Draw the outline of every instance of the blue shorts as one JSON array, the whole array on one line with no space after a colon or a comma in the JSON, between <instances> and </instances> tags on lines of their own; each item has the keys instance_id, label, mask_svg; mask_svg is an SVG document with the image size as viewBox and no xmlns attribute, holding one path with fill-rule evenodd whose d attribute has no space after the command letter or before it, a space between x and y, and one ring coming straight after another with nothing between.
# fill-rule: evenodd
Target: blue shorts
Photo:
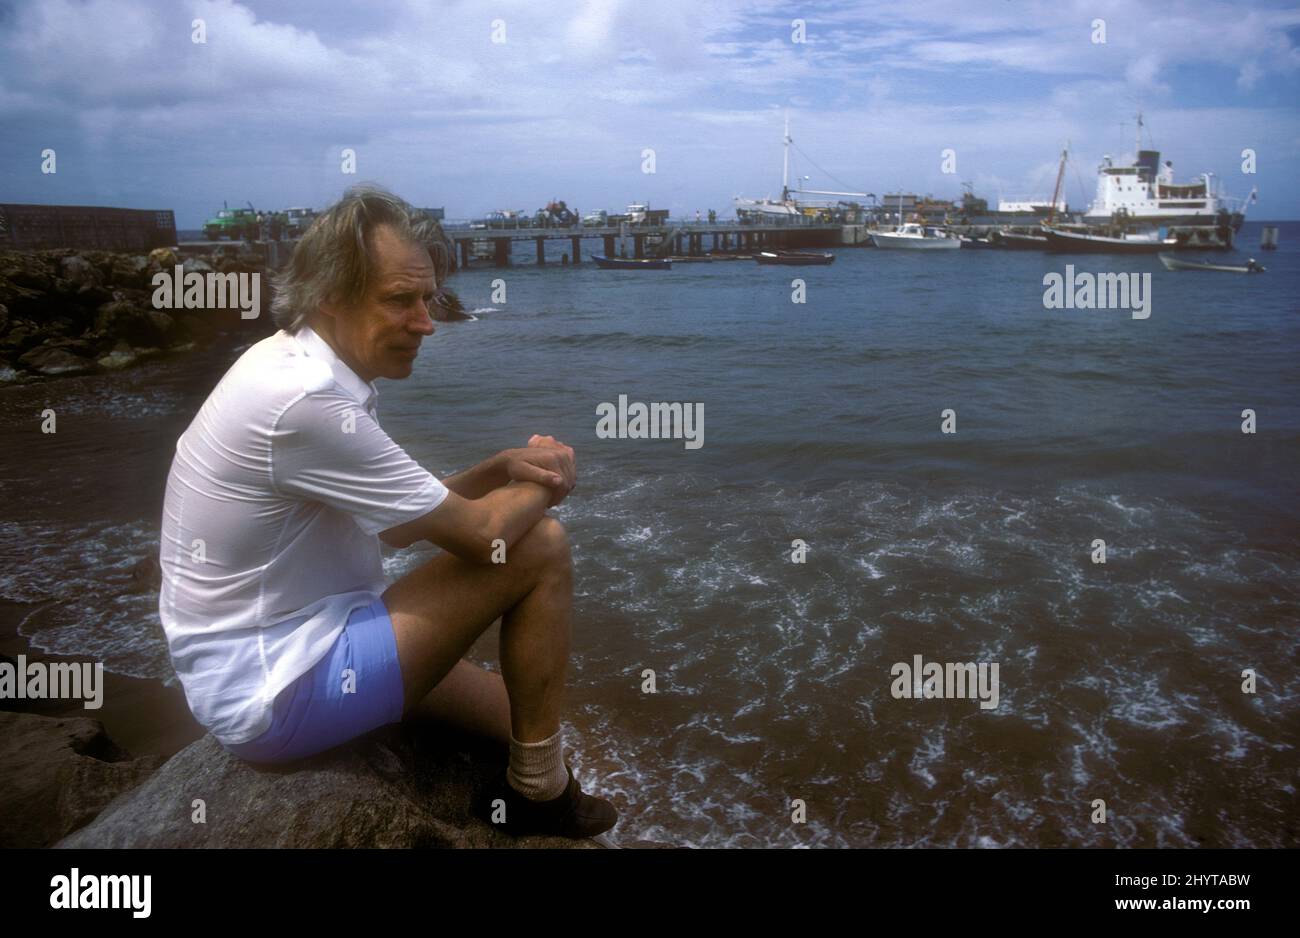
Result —
<instances>
[{"instance_id":1,"label":"blue shorts","mask_svg":"<svg viewBox=\"0 0 1300 938\"><path fill-rule=\"evenodd\" d=\"M377 598L370 605L353 610L339 637L324 658L275 697L271 728L250 742L225 746L234 755L251 762L288 762L320 753L382 726L402 720L404 706L404 688L392 624L383 601Z\"/></svg>"}]
</instances>

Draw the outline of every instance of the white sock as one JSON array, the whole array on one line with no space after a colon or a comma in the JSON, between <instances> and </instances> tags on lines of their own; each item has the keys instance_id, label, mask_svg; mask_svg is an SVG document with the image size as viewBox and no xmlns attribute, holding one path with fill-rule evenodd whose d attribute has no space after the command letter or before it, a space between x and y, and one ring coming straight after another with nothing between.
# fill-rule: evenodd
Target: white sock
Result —
<instances>
[{"instance_id":1,"label":"white sock","mask_svg":"<svg viewBox=\"0 0 1300 938\"><path fill-rule=\"evenodd\" d=\"M559 796L567 789L568 775L563 759L561 740L563 728L544 741L526 743L520 742L511 736L507 779L512 788L530 800L549 801Z\"/></svg>"}]
</instances>

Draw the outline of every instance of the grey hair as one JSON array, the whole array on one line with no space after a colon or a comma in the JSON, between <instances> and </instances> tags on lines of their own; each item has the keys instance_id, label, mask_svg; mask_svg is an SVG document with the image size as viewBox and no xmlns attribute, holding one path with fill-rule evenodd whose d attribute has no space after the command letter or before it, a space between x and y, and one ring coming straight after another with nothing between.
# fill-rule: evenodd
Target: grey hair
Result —
<instances>
[{"instance_id":1,"label":"grey hair","mask_svg":"<svg viewBox=\"0 0 1300 938\"><path fill-rule=\"evenodd\" d=\"M372 234L377 226L388 225L402 240L423 246L430 252L438 288L456 269L454 248L438 221L380 186L365 183L348 189L340 200L315 219L301 238L288 265L270 277L275 292L269 307L276 326L295 333L324 301L353 305L364 296L375 271L370 249Z\"/></svg>"}]
</instances>

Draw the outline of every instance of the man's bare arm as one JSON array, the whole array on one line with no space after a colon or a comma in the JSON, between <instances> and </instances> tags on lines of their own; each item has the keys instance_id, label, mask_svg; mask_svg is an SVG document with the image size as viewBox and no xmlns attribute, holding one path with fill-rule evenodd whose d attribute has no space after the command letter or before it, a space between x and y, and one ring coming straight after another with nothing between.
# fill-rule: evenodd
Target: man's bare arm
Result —
<instances>
[{"instance_id":1,"label":"man's bare arm","mask_svg":"<svg viewBox=\"0 0 1300 938\"><path fill-rule=\"evenodd\" d=\"M474 466L443 480L443 484L451 491L466 499L478 499L512 481L529 481L552 487L565 486L570 490L577 481L573 450L549 437L534 436L528 447L505 450Z\"/></svg>"},{"instance_id":2,"label":"man's bare arm","mask_svg":"<svg viewBox=\"0 0 1300 938\"><path fill-rule=\"evenodd\" d=\"M443 479L443 484L452 492L466 499L478 499L492 491L507 484L509 480L506 469L508 451L503 451L469 468Z\"/></svg>"},{"instance_id":3,"label":"man's bare arm","mask_svg":"<svg viewBox=\"0 0 1300 938\"><path fill-rule=\"evenodd\" d=\"M491 562L494 545L499 539L509 549L542 518L556 497L555 489L533 482L513 481L478 499L466 499L451 490L437 508L418 518L380 533L379 538L391 547L404 548L419 540L426 540L469 562L483 564Z\"/></svg>"}]
</instances>

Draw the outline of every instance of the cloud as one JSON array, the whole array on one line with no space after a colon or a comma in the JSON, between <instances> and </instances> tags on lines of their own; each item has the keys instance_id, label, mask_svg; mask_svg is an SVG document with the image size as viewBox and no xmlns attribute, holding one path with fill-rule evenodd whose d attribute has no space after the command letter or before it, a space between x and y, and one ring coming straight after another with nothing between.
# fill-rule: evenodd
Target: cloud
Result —
<instances>
[{"instance_id":1,"label":"cloud","mask_svg":"<svg viewBox=\"0 0 1300 938\"><path fill-rule=\"evenodd\" d=\"M437 200L462 199L465 214L573 193L569 200L625 202L631 188L703 204L717 192L779 189L781 108L792 105L795 140L828 172L856 185L955 188L955 180L937 175L938 150L952 145L961 153L962 177L1037 181L1034 173L1070 138L1081 154L1116 150L1120 123L1141 105L1170 150L1190 151L1179 163L1217 162L1201 128L1187 126L1176 115L1210 103L1219 109L1225 153L1237 134L1280 140L1295 123L1294 106L1278 105L1278 89L1295 89L1300 57L1287 32L1300 24L1300 11L1280 5L1241 11L1226 4L1084 0L975 4L954 0L893 3L823 2L790 7L784 0L582 0L572 3L383 0L334 8L302 0L189 0L181 4L135 0L30 0L0 19L0 118L8 128L0 149L10 199L30 186L27 155L34 144L56 138L63 150L95 161L94 185L141 193L161 174L183 214L225 198L314 202L332 199L345 182L336 172L340 147L357 147L363 172ZM89 197L72 173L47 184L51 197ZM640 178L641 147L659 153L659 177ZM806 19L808 43L791 43L790 20ZM1107 44L1090 42L1092 19L1107 19ZM191 19L207 22L207 44L190 42ZM505 20L507 43L491 42L491 22Z\"/></svg>"}]
</instances>

